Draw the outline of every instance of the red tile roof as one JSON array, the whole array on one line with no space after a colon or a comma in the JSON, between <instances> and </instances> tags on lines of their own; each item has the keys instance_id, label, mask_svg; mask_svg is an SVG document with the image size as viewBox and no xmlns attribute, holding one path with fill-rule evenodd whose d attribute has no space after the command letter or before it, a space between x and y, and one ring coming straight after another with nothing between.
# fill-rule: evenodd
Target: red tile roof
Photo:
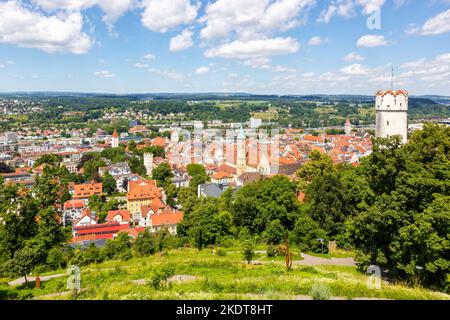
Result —
<instances>
[{"instance_id":1,"label":"red tile roof","mask_svg":"<svg viewBox=\"0 0 450 320\"><path fill-rule=\"evenodd\" d=\"M168 211L168 212L157 214L151 216L152 226L155 227L159 227L176 225L180 222L182 221L183 217L183 213L182 213L178 211L172 212Z\"/></svg>"},{"instance_id":2,"label":"red tile roof","mask_svg":"<svg viewBox=\"0 0 450 320\"><path fill-rule=\"evenodd\" d=\"M112 210L114 211L109 211L107 215L106 221L110 222L114 222L114 218L118 215L121 216L123 221L129 221L131 220L131 216L129 211L127 210Z\"/></svg>"}]
</instances>

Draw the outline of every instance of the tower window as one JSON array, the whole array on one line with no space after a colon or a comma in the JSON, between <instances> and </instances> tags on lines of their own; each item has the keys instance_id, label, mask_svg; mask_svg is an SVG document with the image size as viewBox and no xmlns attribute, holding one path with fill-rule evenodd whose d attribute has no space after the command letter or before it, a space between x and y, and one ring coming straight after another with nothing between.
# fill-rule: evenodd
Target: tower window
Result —
<instances>
[{"instance_id":1,"label":"tower window","mask_svg":"<svg viewBox=\"0 0 450 320\"><path fill-rule=\"evenodd\" d=\"M390 123L388 122L390 121L387 121L387 125L388 127Z\"/></svg>"},{"instance_id":2,"label":"tower window","mask_svg":"<svg viewBox=\"0 0 450 320\"><path fill-rule=\"evenodd\" d=\"M387 105L388 109L390 106L391 105Z\"/></svg>"}]
</instances>

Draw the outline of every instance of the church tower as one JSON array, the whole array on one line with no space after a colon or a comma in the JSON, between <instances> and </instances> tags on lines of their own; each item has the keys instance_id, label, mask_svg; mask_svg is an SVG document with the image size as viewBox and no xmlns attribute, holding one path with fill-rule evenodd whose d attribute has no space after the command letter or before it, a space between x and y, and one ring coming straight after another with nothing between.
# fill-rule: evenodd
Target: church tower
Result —
<instances>
[{"instance_id":1,"label":"church tower","mask_svg":"<svg viewBox=\"0 0 450 320\"><path fill-rule=\"evenodd\" d=\"M350 135L352 131L352 126L350 121L347 117L345 125L345 133L346 135Z\"/></svg>"},{"instance_id":2,"label":"church tower","mask_svg":"<svg viewBox=\"0 0 450 320\"><path fill-rule=\"evenodd\" d=\"M114 129L114 130L111 141L111 146L112 148L116 148L119 147L119 137L118 133L116 129Z\"/></svg>"},{"instance_id":3,"label":"church tower","mask_svg":"<svg viewBox=\"0 0 450 320\"><path fill-rule=\"evenodd\" d=\"M147 176L151 177L152 176L153 166L153 154L151 153L144 153L144 165L146 169L146 172Z\"/></svg>"},{"instance_id":4,"label":"church tower","mask_svg":"<svg viewBox=\"0 0 450 320\"><path fill-rule=\"evenodd\" d=\"M240 175L246 171L247 164L246 157L246 137L243 130L242 125L241 125L237 139L237 162L236 164L237 174Z\"/></svg>"},{"instance_id":5,"label":"church tower","mask_svg":"<svg viewBox=\"0 0 450 320\"><path fill-rule=\"evenodd\" d=\"M408 120L407 116L408 108L408 92L404 90L393 91L394 90L379 91L376 96L376 138L387 138L396 135L400 135L404 144L407 142L408 126Z\"/></svg>"}]
</instances>

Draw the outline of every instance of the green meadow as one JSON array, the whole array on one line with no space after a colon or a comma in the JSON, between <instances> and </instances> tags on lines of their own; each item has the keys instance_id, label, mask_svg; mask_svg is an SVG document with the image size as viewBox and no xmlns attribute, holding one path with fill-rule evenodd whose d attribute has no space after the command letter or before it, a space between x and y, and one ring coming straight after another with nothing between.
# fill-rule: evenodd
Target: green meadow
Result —
<instances>
[{"instance_id":1,"label":"green meadow","mask_svg":"<svg viewBox=\"0 0 450 320\"><path fill-rule=\"evenodd\" d=\"M94 264L81 268L81 293L75 298L88 300L173 299L193 300L200 299L218 299L299 300L312 299L311 292L313 285L321 284L329 289L331 299L353 299L364 298L393 299L450 299L449 295L431 291L418 287L409 287L401 283L388 283L383 281L381 290L370 289L367 284L369 277L357 271L356 267L340 266L304 266L297 264L301 259L298 253L294 257L294 265L291 271L286 270L283 257L270 258L260 252L256 254L252 264L245 263L240 252L234 249L220 250L220 255L213 249L200 250L185 248L165 252L142 258L136 258L126 261L111 260L100 264ZM14 287L7 287L0 285L0 299L11 297L26 299L74 299L73 294L66 289L67 275L40 283L41 289L32 288L35 282ZM158 268L172 268L174 273L165 286L156 289L152 284L153 275ZM345 257L342 252L335 255L323 255L322 258ZM64 269L53 274L65 274Z\"/></svg>"}]
</instances>

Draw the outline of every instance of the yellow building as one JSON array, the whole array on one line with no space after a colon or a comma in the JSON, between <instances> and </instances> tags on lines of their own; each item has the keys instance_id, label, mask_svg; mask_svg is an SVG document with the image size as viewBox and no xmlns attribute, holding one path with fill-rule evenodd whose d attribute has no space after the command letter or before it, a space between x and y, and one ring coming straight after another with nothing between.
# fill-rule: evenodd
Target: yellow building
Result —
<instances>
[{"instance_id":1,"label":"yellow building","mask_svg":"<svg viewBox=\"0 0 450 320\"><path fill-rule=\"evenodd\" d=\"M156 180L140 180L136 181L129 181L127 197L127 209L132 216L141 215L141 207L151 205L153 199L157 198L161 199L162 195L160 191L157 187Z\"/></svg>"}]
</instances>

